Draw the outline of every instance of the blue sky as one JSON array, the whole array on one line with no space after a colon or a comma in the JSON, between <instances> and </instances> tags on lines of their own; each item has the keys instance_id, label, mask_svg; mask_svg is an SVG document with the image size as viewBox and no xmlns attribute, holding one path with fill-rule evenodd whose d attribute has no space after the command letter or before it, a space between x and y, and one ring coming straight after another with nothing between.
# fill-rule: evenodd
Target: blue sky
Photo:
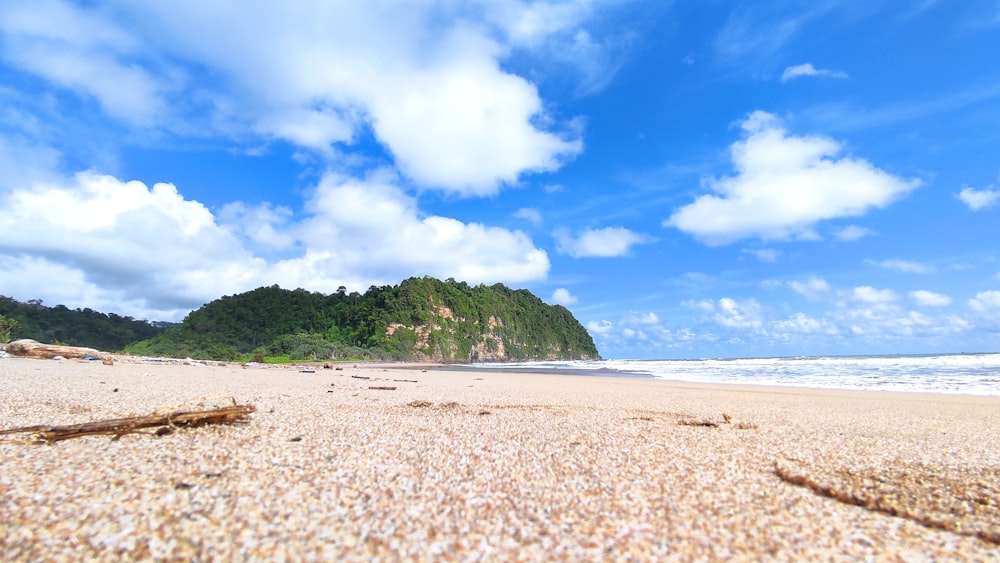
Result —
<instances>
[{"instance_id":1,"label":"blue sky","mask_svg":"<svg viewBox=\"0 0 1000 563\"><path fill-rule=\"evenodd\" d=\"M565 304L588 329L605 358L659 358L1000 351L1000 64L1000 2L991 1L584 1L164 2L0 1L0 294L151 319L178 321L189 311L220 296L273 284L330 293L343 284L353 291L423 275L527 288L550 303Z\"/></svg>"}]
</instances>

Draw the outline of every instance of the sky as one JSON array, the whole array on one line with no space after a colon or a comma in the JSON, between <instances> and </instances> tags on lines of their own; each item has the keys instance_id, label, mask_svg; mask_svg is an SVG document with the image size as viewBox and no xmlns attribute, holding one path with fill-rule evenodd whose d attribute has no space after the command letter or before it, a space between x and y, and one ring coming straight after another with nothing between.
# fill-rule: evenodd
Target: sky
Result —
<instances>
[{"instance_id":1,"label":"sky","mask_svg":"<svg viewBox=\"0 0 1000 563\"><path fill-rule=\"evenodd\" d=\"M209 300L273 284L332 294L340 285L357 292L423 275L529 289L548 303L565 305L589 331L604 357L641 359L1000 351L1000 1L564 0L170 1L0 0L0 295L153 320L177 321Z\"/></svg>"}]
</instances>

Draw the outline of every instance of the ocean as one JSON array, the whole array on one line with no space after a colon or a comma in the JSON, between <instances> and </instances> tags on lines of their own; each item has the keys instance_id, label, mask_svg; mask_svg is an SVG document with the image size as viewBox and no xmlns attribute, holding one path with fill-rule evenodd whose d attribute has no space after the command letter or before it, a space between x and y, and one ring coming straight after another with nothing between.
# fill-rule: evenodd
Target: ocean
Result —
<instances>
[{"instance_id":1,"label":"ocean","mask_svg":"<svg viewBox=\"0 0 1000 563\"><path fill-rule=\"evenodd\" d=\"M663 360L552 361L494 364L469 364L474 368L569 373L584 375L604 375L646 377L669 380L694 382L907 392L920 392L1000 396L1000 353L982 354L802 357L732 359Z\"/></svg>"}]
</instances>

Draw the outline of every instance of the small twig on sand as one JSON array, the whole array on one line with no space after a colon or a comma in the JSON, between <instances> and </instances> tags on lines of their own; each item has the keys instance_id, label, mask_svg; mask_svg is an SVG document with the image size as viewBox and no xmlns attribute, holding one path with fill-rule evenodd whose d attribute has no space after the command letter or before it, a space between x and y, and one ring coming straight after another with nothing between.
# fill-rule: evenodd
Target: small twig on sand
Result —
<instances>
[{"instance_id":1,"label":"small twig on sand","mask_svg":"<svg viewBox=\"0 0 1000 563\"><path fill-rule=\"evenodd\" d=\"M253 405L236 405L204 410L178 411L162 414L155 414L98 421L62 426L51 426L39 425L0 430L0 435L21 434L31 434L29 442L50 444L68 439L91 435L110 435L117 439L126 434L141 433L139 429L158 428L153 434L160 436L172 433L174 428L187 428L213 424L231 424L248 421L250 413L257 411Z\"/></svg>"}]
</instances>

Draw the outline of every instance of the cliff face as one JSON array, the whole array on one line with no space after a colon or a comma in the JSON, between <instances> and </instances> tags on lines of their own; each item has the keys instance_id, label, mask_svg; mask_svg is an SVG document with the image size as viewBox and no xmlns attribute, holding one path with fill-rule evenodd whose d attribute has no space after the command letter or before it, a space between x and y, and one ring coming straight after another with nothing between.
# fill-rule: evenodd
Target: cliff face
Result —
<instances>
[{"instance_id":1,"label":"cliff face","mask_svg":"<svg viewBox=\"0 0 1000 563\"><path fill-rule=\"evenodd\" d=\"M448 317L442 316L440 321L430 325L406 326L399 323L392 323L386 329L386 337L390 338L399 330L412 332L416 338L412 348L412 359L416 361L437 362L462 361L475 362L497 362L514 361L514 356L522 360L597 359L587 354L573 358L567 357L563 350L552 346L544 356L527 356L520 353L510 354L507 343L500 329L504 328L501 321L491 316L484 330L465 345L458 342L458 330L453 323L447 323ZM517 350L517 343L512 343L512 349ZM434 344L430 343L434 334Z\"/></svg>"},{"instance_id":2,"label":"cliff face","mask_svg":"<svg viewBox=\"0 0 1000 563\"><path fill-rule=\"evenodd\" d=\"M571 359L598 359L599 355L589 334L565 307L548 305L526 290L512 290L502 285L472 287L452 280L444 282L431 278L411 278L401 283L384 332L385 339L408 346L415 361L501 362L510 361Z\"/></svg>"}]
</instances>

